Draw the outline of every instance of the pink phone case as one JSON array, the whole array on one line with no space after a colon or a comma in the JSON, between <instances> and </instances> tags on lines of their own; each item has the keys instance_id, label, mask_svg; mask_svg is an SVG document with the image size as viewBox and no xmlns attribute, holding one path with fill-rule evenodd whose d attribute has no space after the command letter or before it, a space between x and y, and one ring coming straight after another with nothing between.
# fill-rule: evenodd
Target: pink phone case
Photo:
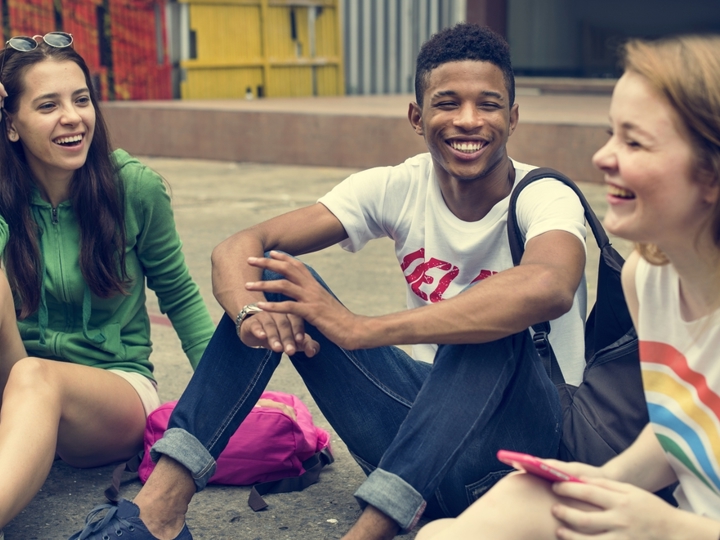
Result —
<instances>
[{"instance_id":1,"label":"pink phone case","mask_svg":"<svg viewBox=\"0 0 720 540\"><path fill-rule=\"evenodd\" d=\"M537 457L527 454L504 450L499 450L497 454L498 460L513 467L518 470L526 472L548 480L554 482L563 481L578 482L583 483L580 479L549 466L544 463Z\"/></svg>"}]
</instances>

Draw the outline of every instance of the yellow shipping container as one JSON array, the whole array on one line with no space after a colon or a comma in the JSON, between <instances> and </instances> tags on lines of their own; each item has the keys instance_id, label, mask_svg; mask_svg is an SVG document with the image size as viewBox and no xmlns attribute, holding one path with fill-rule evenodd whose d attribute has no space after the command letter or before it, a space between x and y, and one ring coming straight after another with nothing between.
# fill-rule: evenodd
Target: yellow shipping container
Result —
<instances>
[{"instance_id":1,"label":"yellow shipping container","mask_svg":"<svg viewBox=\"0 0 720 540\"><path fill-rule=\"evenodd\" d=\"M187 99L340 95L344 93L343 72L338 0L180 0L188 5L191 59L181 61L185 79L181 83L181 97Z\"/></svg>"}]
</instances>

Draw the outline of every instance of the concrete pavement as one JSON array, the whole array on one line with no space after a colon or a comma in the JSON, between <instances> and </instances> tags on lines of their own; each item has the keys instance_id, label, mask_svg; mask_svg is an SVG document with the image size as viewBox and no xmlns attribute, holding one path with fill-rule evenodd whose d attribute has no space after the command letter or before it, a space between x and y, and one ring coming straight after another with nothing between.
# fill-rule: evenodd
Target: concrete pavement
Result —
<instances>
[{"instance_id":1,"label":"concrete pavement","mask_svg":"<svg viewBox=\"0 0 720 540\"><path fill-rule=\"evenodd\" d=\"M171 188L177 225L184 243L184 251L192 274L198 283L214 320L220 319L221 310L212 297L209 258L213 247L234 232L284 212L310 204L353 171L349 169L285 166L161 158L142 158L145 162L163 175ZM332 434L336 462L322 473L320 482L301 493L266 496L269 509L254 514L246 504L249 488L212 486L197 495L190 507L188 522L196 539L279 540L283 539L316 540L340 538L360 513L352 494L365 477L340 440ZM405 309L404 280L395 260L391 242L385 240L371 243L358 254L349 254L336 247L302 258L316 268L346 305L357 313L376 315ZM33 501L5 530L6 540L58 539L67 537L80 528L88 511L104 501L103 492L110 482L111 466L77 471L57 461L46 484ZM162 400L176 399L191 376L191 370L173 330L159 316L153 318L154 361ZM288 361L284 359L270 385L271 389L295 393L308 404L318 425L331 431ZM603 187L595 184L582 184L582 188L600 215L605 209ZM594 293L597 254L591 248L588 266L589 290ZM125 485L123 494L130 498L139 490L141 484L136 480ZM151 313L160 315L152 295L147 304ZM616 246L625 255L631 246L619 241Z\"/></svg>"}]
</instances>

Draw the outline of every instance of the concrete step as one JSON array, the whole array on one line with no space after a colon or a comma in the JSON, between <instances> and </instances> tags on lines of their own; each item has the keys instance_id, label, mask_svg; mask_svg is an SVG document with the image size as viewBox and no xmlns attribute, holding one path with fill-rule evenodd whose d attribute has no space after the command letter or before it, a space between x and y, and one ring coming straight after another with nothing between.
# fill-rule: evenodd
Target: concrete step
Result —
<instances>
[{"instance_id":1,"label":"concrete step","mask_svg":"<svg viewBox=\"0 0 720 540\"><path fill-rule=\"evenodd\" d=\"M226 160L240 162L361 168L394 165L426 149L423 139L415 134L407 120L408 104L415 99L411 94L398 95L352 96L313 98L275 98L255 100L216 100L120 101L103 103L102 108L112 135L113 144L132 153L152 156ZM591 156L605 141L610 96L606 94L582 93L544 93L525 86L519 86L516 101L520 107L520 123L508 145L510 155L523 162L557 168L577 181L600 182L602 177L591 165Z\"/></svg>"}]
</instances>

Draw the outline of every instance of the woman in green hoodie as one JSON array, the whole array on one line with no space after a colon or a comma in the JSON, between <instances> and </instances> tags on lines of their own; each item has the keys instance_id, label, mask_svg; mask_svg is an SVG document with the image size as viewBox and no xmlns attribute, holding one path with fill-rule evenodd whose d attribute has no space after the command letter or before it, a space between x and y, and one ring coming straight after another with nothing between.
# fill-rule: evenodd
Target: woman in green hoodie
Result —
<instances>
[{"instance_id":1,"label":"woman in green hoodie","mask_svg":"<svg viewBox=\"0 0 720 540\"><path fill-rule=\"evenodd\" d=\"M121 150L112 152L86 62L72 49L72 36L57 31L43 36L11 38L1 54L0 92L4 97L0 143L0 248L4 272L0 272L0 390L4 390L0 412L0 529L25 507L44 482L56 455L74 467L92 467L126 459L140 450L147 413L159 404L151 363L150 320L146 309L145 283L157 293L161 310L167 313L194 368L215 328L186 266L163 179Z\"/></svg>"}]
</instances>

